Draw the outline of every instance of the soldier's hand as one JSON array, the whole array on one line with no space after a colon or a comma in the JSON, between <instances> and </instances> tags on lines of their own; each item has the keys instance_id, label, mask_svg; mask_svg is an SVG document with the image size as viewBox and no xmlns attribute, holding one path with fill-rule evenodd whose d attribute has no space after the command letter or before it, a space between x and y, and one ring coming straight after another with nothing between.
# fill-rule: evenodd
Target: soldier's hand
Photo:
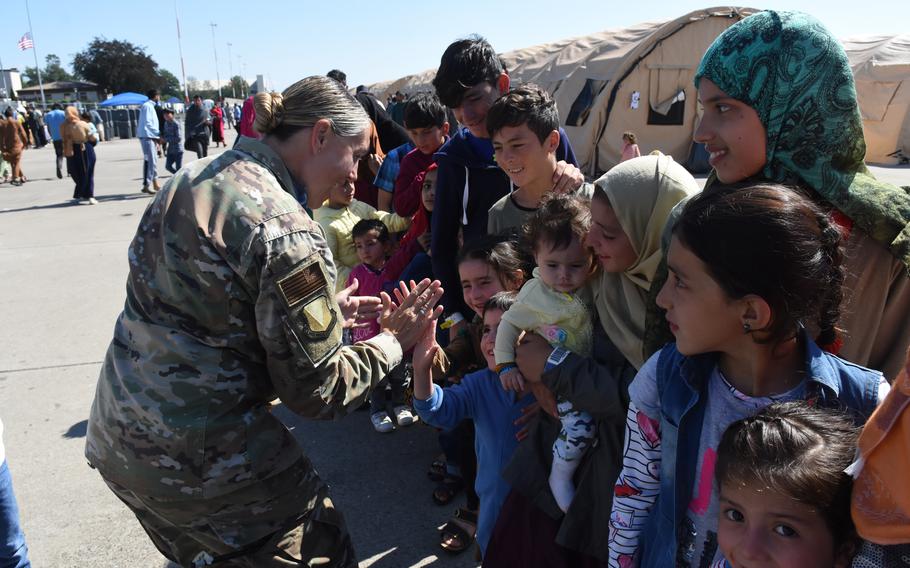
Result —
<instances>
[{"instance_id":1,"label":"soldier's hand","mask_svg":"<svg viewBox=\"0 0 910 568\"><path fill-rule=\"evenodd\" d=\"M381 293L383 307L380 322L381 327L395 336L404 351L411 349L423 334L430 322L438 318L442 311L442 306L436 306L443 293L440 282L424 279L418 285L412 280L409 286L403 282L394 292L399 304L394 304L388 294Z\"/></svg>"},{"instance_id":2,"label":"soldier's hand","mask_svg":"<svg viewBox=\"0 0 910 568\"><path fill-rule=\"evenodd\" d=\"M343 316L342 327L347 328L360 328L368 326L372 322L376 322L382 312L382 303L380 298L369 296L352 296L358 290L359 282L355 277L351 285L336 294L336 300Z\"/></svg>"}]
</instances>

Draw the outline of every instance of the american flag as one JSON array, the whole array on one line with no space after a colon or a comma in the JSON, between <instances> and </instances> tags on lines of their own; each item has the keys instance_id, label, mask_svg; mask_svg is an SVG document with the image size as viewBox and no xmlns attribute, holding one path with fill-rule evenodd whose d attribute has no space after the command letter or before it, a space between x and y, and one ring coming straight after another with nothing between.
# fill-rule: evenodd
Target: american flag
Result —
<instances>
[{"instance_id":1,"label":"american flag","mask_svg":"<svg viewBox=\"0 0 910 568\"><path fill-rule=\"evenodd\" d=\"M18 42L18 48L23 51L29 49L33 48L33 42L30 33L26 32Z\"/></svg>"}]
</instances>

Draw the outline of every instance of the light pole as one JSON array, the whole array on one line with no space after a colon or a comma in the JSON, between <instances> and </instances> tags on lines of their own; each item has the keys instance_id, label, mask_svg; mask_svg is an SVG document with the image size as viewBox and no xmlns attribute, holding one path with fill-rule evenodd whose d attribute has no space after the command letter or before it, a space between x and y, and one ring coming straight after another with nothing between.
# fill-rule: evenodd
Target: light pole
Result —
<instances>
[{"instance_id":1,"label":"light pole","mask_svg":"<svg viewBox=\"0 0 910 568\"><path fill-rule=\"evenodd\" d=\"M214 56L215 60L216 74L216 79L218 87L219 98L223 97L222 96L222 92L220 80L220 74L218 68L218 64L217 51L215 39L215 27L218 25L214 23L209 23L212 29L213 47Z\"/></svg>"},{"instance_id":2,"label":"light pole","mask_svg":"<svg viewBox=\"0 0 910 568\"><path fill-rule=\"evenodd\" d=\"M231 51L232 43L227 41L227 45L229 54L229 80L231 84L232 98L236 98L235 85L234 87L232 68L232 60Z\"/></svg>"}]
</instances>

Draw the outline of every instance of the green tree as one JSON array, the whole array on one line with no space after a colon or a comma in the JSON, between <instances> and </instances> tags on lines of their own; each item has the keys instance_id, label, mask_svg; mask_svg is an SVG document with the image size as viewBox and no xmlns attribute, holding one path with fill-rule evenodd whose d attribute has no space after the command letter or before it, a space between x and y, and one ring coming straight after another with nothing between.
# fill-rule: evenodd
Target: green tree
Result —
<instances>
[{"instance_id":1,"label":"green tree","mask_svg":"<svg viewBox=\"0 0 910 568\"><path fill-rule=\"evenodd\" d=\"M44 83L48 83L58 81L70 81L74 80L73 75L66 71L62 65L59 57L54 54L48 54L45 58L45 65L41 72L41 78ZM23 87L38 86L38 75L36 67L26 67L23 72Z\"/></svg>"},{"instance_id":2,"label":"green tree","mask_svg":"<svg viewBox=\"0 0 910 568\"><path fill-rule=\"evenodd\" d=\"M159 70L159 89L163 100L173 97L183 99L183 92L178 78L169 71L163 68Z\"/></svg>"},{"instance_id":3,"label":"green tree","mask_svg":"<svg viewBox=\"0 0 910 568\"><path fill-rule=\"evenodd\" d=\"M127 91L144 93L150 89L159 87L160 77L157 64L142 48L126 41L112 40L96 37L85 50L75 55L73 65L75 72L85 79L96 83L106 91L116 93Z\"/></svg>"},{"instance_id":4,"label":"green tree","mask_svg":"<svg viewBox=\"0 0 910 568\"><path fill-rule=\"evenodd\" d=\"M231 86L233 89L233 93L235 97L240 98L245 94L249 92L249 84L240 75L236 75L231 78Z\"/></svg>"}]
</instances>

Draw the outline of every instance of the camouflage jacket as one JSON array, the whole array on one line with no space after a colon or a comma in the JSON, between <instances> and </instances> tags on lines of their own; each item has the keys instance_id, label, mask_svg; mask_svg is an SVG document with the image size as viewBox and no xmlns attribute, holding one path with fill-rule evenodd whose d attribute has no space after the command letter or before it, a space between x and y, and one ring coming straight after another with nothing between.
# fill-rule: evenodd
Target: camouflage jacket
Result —
<instances>
[{"instance_id":1,"label":"camouflage jacket","mask_svg":"<svg viewBox=\"0 0 910 568\"><path fill-rule=\"evenodd\" d=\"M287 429L270 412L270 401L277 397L292 410L306 417L333 418L361 405L374 385L401 359L401 347L387 333L352 347L341 347L341 316L334 298L335 268L321 227L307 215L296 199L293 179L277 155L260 141L243 138L235 148L215 158L196 161L180 171L148 205L130 247L127 297L102 368L88 425L86 456L105 478L141 494L170 498L208 498L252 485L292 466L311 467Z\"/></svg>"}]
</instances>

